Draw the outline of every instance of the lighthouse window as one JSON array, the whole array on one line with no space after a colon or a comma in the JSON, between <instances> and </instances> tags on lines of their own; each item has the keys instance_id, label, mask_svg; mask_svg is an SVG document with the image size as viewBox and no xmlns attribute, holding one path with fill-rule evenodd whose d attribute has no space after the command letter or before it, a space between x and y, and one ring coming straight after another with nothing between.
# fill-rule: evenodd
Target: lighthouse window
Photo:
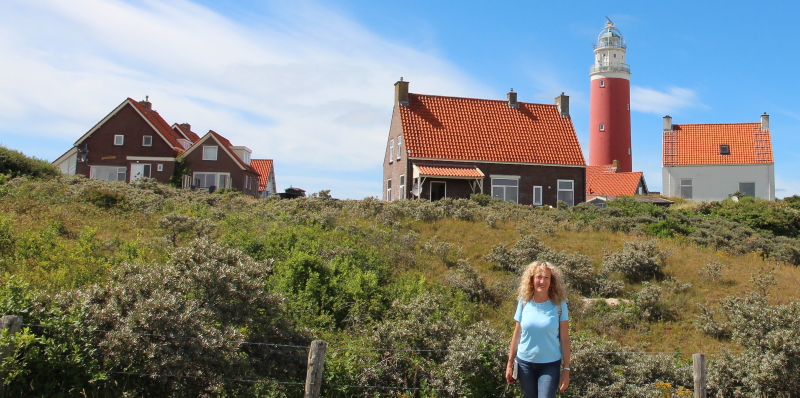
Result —
<instances>
[{"instance_id":1,"label":"lighthouse window","mask_svg":"<svg viewBox=\"0 0 800 398\"><path fill-rule=\"evenodd\" d=\"M600 83L600 87L605 87L605 85L604 80L601 80Z\"/></svg>"},{"instance_id":2,"label":"lighthouse window","mask_svg":"<svg viewBox=\"0 0 800 398\"><path fill-rule=\"evenodd\" d=\"M604 131L604 124L600 124L599 126L599 130L602 131Z\"/></svg>"}]
</instances>

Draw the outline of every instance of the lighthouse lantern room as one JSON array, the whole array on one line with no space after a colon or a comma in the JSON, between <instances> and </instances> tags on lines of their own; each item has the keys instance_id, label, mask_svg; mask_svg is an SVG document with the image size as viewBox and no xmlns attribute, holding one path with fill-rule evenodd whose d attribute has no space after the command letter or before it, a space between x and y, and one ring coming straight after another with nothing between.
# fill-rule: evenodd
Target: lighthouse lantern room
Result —
<instances>
[{"instance_id":1,"label":"lighthouse lantern room","mask_svg":"<svg viewBox=\"0 0 800 398\"><path fill-rule=\"evenodd\" d=\"M608 165L618 161L618 172L632 172L630 101L630 68L626 61L626 46L623 36L607 16L608 21L598 37L598 41L594 46L595 61L590 70L590 140L589 165Z\"/></svg>"}]
</instances>

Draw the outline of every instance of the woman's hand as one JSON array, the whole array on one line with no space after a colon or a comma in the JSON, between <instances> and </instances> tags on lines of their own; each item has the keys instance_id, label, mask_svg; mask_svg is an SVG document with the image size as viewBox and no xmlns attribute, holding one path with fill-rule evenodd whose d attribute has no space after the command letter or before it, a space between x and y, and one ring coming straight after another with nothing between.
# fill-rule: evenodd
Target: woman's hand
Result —
<instances>
[{"instance_id":1,"label":"woman's hand","mask_svg":"<svg viewBox=\"0 0 800 398\"><path fill-rule=\"evenodd\" d=\"M570 377L570 370L563 370L561 374L559 391L562 392L566 391L569 385Z\"/></svg>"},{"instance_id":2,"label":"woman's hand","mask_svg":"<svg viewBox=\"0 0 800 398\"><path fill-rule=\"evenodd\" d=\"M509 384L514 384L516 380L514 379L513 374L513 362L512 362L507 365L506 371L506 375L505 376L508 383Z\"/></svg>"}]
</instances>

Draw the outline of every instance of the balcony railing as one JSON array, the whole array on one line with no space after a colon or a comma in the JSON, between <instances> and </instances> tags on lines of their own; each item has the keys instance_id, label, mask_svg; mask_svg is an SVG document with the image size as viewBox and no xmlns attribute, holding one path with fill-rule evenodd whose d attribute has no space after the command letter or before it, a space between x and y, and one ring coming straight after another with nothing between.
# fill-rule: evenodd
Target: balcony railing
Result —
<instances>
[{"instance_id":1,"label":"balcony railing","mask_svg":"<svg viewBox=\"0 0 800 398\"><path fill-rule=\"evenodd\" d=\"M595 49L610 48L617 48L626 49L627 45L623 42L600 41L599 43L593 45Z\"/></svg>"},{"instance_id":2,"label":"balcony railing","mask_svg":"<svg viewBox=\"0 0 800 398\"><path fill-rule=\"evenodd\" d=\"M592 65L589 73L608 72L621 72L630 73L630 68L628 64L622 63L605 63L597 65Z\"/></svg>"}]
</instances>

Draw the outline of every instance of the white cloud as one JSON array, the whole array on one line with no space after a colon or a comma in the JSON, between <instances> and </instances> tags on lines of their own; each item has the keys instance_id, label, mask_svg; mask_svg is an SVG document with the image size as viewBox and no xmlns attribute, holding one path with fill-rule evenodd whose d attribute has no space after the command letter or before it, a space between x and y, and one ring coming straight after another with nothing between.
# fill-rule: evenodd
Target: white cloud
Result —
<instances>
[{"instance_id":1,"label":"white cloud","mask_svg":"<svg viewBox=\"0 0 800 398\"><path fill-rule=\"evenodd\" d=\"M247 24L232 20L187 0L128 2L120 0L46 0L40 1L8 0L0 17L0 100L0 124L3 130L23 132L35 139L60 139L67 147L128 96L141 100L146 94L168 122L189 122L200 135L212 129L228 137L235 145L248 145L257 157L275 158L277 173L299 163L322 170L357 170L380 169L391 112L394 83L401 75L411 82L411 91L480 97L489 92L447 61L376 36L352 20L314 2L269 2L263 15L249 17ZM39 156L34 142L22 151ZM377 180L374 194L378 196L381 183Z\"/></svg>"},{"instance_id":2,"label":"white cloud","mask_svg":"<svg viewBox=\"0 0 800 398\"><path fill-rule=\"evenodd\" d=\"M689 89L677 87L670 87L666 92L662 92L644 87L633 86L631 89L631 109L635 111L665 115L673 113L680 109L695 106L702 106L698 101L695 92Z\"/></svg>"}]
</instances>

